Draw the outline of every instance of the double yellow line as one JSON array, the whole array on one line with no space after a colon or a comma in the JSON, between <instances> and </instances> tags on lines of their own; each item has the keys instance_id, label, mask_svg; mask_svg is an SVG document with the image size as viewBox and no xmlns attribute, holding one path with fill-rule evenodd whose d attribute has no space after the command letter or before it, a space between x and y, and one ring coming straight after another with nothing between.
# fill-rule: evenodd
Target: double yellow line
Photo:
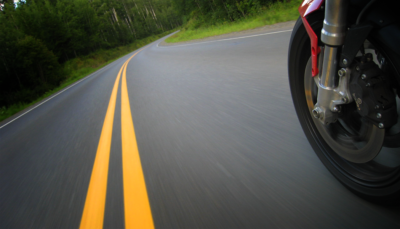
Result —
<instances>
[{"instance_id":1,"label":"double yellow line","mask_svg":"<svg viewBox=\"0 0 400 229\"><path fill-rule=\"evenodd\" d=\"M144 178L132 119L126 80L126 70L129 62L140 50L128 59L123 65L119 71L112 92L101 134L87 194L83 213L80 226L81 229L88 228L93 229L97 228L101 229L103 226L106 198L107 183L109 162L114 117L116 101L120 78L122 72L121 97L122 153L123 181L124 201L125 223L125 228L129 229L132 228L154 228L153 221Z\"/></svg>"}]
</instances>

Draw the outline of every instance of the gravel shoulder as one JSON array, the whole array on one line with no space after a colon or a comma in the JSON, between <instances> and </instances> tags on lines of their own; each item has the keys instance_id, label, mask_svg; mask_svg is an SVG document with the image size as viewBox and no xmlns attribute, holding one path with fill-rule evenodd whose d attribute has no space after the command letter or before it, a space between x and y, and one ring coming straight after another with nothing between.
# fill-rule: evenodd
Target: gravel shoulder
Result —
<instances>
[{"instance_id":1,"label":"gravel shoulder","mask_svg":"<svg viewBox=\"0 0 400 229\"><path fill-rule=\"evenodd\" d=\"M209 37L201 39L197 39L189 41L180 42L174 43L167 43L163 41L158 45L161 46L171 46L185 44L197 43L200 42L218 40L232 38L244 36L248 36L260 34L264 33L273 32L292 29L294 26L296 21L287 21L289 22L285 22L277 23L272 25L268 25L261 27L253 29L236 32L221 35Z\"/></svg>"}]
</instances>

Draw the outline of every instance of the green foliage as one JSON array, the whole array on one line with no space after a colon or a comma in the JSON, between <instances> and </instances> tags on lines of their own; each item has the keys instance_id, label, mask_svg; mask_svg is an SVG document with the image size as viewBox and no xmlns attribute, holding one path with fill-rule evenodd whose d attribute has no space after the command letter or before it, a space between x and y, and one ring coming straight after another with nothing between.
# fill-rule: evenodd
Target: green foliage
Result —
<instances>
[{"instance_id":1,"label":"green foliage","mask_svg":"<svg viewBox=\"0 0 400 229\"><path fill-rule=\"evenodd\" d=\"M240 20L244 18L250 17L260 13L263 7L266 7L273 3L280 1L278 0L173 0L174 5L181 16L183 17L182 20L185 24L188 20L189 22L188 18L195 20L190 24L194 26L190 29L201 27L201 24L209 25L213 25L218 24L225 22L230 22Z\"/></svg>"},{"instance_id":2,"label":"green foliage","mask_svg":"<svg viewBox=\"0 0 400 229\"><path fill-rule=\"evenodd\" d=\"M20 1L15 8L13 0L0 0L1 5L0 12L0 107L6 107L7 109L15 104L31 102L46 92L58 86L72 75L80 75L111 59L115 58L122 52L115 52L114 48L122 46L127 47L131 44L139 44L147 37L170 30L181 25L181 20L172 4L172 0L30 0ZM104 58L104 60L94 60L97 58Z\"/></svg>"},{"instance_id":3,"label":"green foliage","mask_svg":"<svg viewBox=\"0 0 400 229\"><path fill-rule=\"evenodd\" d=\"M40 40L28 35L23 38L16 43L17 49L17 59L20 61L16 64L26 71L26 74L21 78L26 84L38 86L43 85L57 85L61 78L60 65L57 60L57 57L50 51L47 48Z\"/></svg>"},{"instance_id":4,"label":"green foliage","mask_svg":"<svg viewBox=\"0 0 400 229\"><path fill-rule=\"evenodd\" d=\"M57 92L97 70L120 57L125 55L146 45L170 33L170 31L167 31L161 34L154 35L135 41L128 45L105 50L99 50L88 55L72 59L64 63L61 67L62 71L67 72L67 77L62 80L59 86L48 90L39 96L34 96L34 99L27 101L21 101L13 103L8 106L0 106L0 121L1 121L28 107L37 102ZM29 89L28 89L18 91L16 96L20 98L35 94Z\"/></svg>"},{"instance_id":5,"label":"green foliage","mask_svg":"<svg viewBox=\"0 0 400 229\"><path fill-rule=\"evenodd\" d=\"M192 19L186 23L181 31L165 40L165 41L171 43L192 40L234 32L251 29L263 26L291 20L295 20L298 16L298 7L300 4L301 0L293 0L289 2L276 2L260 8L260 5L252 5L254 11L242 11L246 14L249 15L233 22L229 21L224 21L216 23L212 23L208 22L203 19L198 19L192 15Z\"/></svg>"}]
</instances>

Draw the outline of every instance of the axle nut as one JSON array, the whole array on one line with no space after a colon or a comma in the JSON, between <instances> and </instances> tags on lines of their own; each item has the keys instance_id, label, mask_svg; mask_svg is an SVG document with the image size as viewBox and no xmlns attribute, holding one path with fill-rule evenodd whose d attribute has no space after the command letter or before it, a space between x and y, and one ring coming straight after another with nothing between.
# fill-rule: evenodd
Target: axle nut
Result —
<instances>
[{"instance_id":1,"label":"axle nut","mask_svg":"<svg viewBox=\"0 0 400 229\"><path fill-rule=\"evenodd\" d=\"M312 113L315 119L316 117L317 119L321 117L321 110L318 106L316 109L315 107L312 111Z\"/></svg>"}]
</instances>

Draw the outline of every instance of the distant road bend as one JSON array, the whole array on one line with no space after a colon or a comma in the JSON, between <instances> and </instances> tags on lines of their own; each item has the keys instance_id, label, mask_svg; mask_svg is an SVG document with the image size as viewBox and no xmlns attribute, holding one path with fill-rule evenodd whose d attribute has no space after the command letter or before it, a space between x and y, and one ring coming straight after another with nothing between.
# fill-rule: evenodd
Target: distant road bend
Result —
<instances>
[{"instance_id":1,"label":"distant road bend","mask_svg":"<svg viewBox=\"0 0 400 229\"><path fill-rule=\"evenodd\" d=\"M368 203L349 192L326 170L312 150L301 129L292 104L287 77L287 52L292 24L267 30L210 39L204 41L162 47L159 40L112 63L16 119L0 123L0 228L394 228L400 228L400 209L388 209Z\"/></svg>"}]
</instances>

